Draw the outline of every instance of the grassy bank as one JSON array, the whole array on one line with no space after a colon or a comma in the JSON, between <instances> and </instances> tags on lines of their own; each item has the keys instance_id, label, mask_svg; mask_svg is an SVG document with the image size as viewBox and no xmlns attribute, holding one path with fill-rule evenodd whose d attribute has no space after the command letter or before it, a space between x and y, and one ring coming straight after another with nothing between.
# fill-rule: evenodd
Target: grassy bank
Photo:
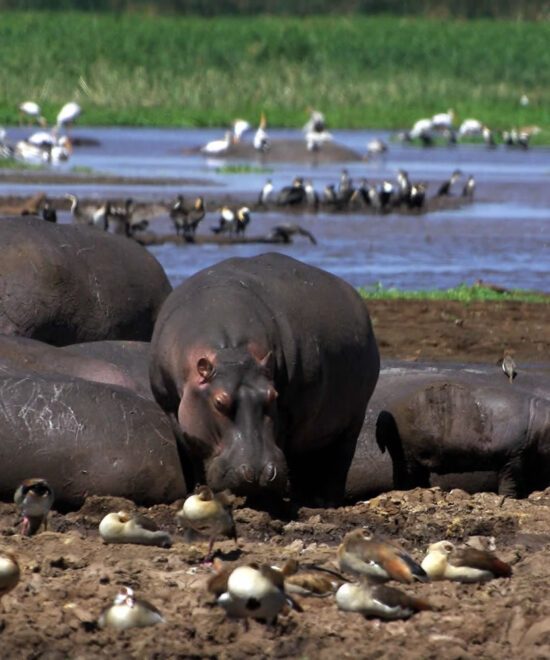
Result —
<instances>
[{"instance_id":1,"label":"grassy bank","mask_svg":"<svg viewBox=\"0 0 550 660\"><path fill-rule=\"evenodd\" d=\"M237 115L256 121L261 109L266 111L271 126L301 126L304 122L306 105L322 108L332 127L406 127L418 118L453 107L461 118L476 116L497 129L532 123L550 128L550 22L487 21L449 22L425 19L401 19L385 17L238 18L150 17L139 15L100 15L71 13L5 12L0 23L0 89L0 123L17 123L17 105L26 98L38 101L51 121L62 103L72 99L79 100L86 111L82 123L191 126L224 125ZM519 105L519 97L526 92L531 102L526 108ZM541 140L550 141L547 130Z\"/></svg>"},{"instance_id":2,"label":"grassy bank","mask_svg":"<svg viewBox=\"0 0 550 660\"><path fill-rule=\"evenodd\" d=\"M550 304L550 296L536 292L518 289L504 290L497 290L493 287L475 284L470 286L462 284L458 286L444 290L407 291L379 286L372 289L359 288L360 295L368 300L390 300L394 299L413 300L437 300L456 301L465 303L495 301L508 301Z\"/></svg>"}]
</instances>

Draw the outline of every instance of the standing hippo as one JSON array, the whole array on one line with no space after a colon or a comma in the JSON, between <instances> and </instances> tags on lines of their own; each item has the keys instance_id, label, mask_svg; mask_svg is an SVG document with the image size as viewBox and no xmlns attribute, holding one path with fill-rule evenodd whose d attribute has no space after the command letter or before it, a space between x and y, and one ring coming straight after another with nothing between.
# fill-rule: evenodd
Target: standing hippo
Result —
<instances>
[{"instance_id":1,"label":"standing hippo","mask_svg":"<svg viewBox=\"0 0 550 660\"><path fill-rule=\"evenodd\" d=\"M259 495L267 492L281 497L290 490L335 501L344 495L345 478L364 418L366 406L377 381L379 369L379 354L365 303L351 286L333 275L275 252L256 257L228 259L191 277L170 294L159 315L151 345L151 389L162 408L177 418L192 457L202 459L207 482L214 490L229 489L238 494Z\"/></svg>"},{"instance_id":2,"label":"standing hippo","mask_svg":"<svg viewBox=\"0 0 550 660\"><path fill-rule=\"evenodd\" d=\"M513 384L509 383L498 366L416 363L389 361L383 364L376 390L370 401L346 484L346 496L351 500L364 499L383 491L437 485L445 489L461 488L470 492L493 490L507 496L521 496L550 485L550 379L544 369L521 370Z\"/></svg>"},{"instance_id":3,"label":"standing hippo","mask_svg":"<svg viewBox=\"0 0 550 660\"><path fill-rule=\"evenodd\" d=\"M79 342L111 339L150 340L158 309L172 289L162 268L153 256L135 242L89 227L51 224L35 217L0 218L0 334L25 336L59 346Z\"/></svg>"}]
</instances>

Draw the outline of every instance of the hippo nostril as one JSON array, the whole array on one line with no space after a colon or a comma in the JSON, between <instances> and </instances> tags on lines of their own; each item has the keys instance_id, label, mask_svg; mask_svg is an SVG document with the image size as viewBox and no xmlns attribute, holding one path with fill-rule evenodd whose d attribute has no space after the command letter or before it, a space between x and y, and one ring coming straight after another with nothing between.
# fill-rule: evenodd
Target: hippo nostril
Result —
<instances>
[{"instance_id":1,"label":"hippo nostril","mask_svg":"<svg viewBox=\"0 0 550 660\"><path fill-rule=\"evenodd\" d=\"M266 482L270 482L274 481L277 475L277 468L274 464L270 462L265 467L263 471L263 477L264 475Z\"/></svg>"},{"instance_id":2,"label":"hippo nostril","mask_svg":"<svg viewBox=\"0 0 550 660\"><path fill-rule=\"evenodd\" d=\"M245 464L241 464L239 469L244 478L247 482L253 482L254 480L254 474L252 470L249 465Z\"/></svg>"}]
</instances>

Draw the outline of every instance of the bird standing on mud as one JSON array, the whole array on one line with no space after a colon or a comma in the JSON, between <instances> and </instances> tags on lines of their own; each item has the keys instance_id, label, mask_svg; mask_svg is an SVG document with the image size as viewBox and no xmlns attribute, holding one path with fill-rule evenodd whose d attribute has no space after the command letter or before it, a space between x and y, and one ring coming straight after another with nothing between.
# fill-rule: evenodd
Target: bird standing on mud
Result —
<instances>
[{"instance_id":1,"label":"bird standing on mud","mask_svg":"<svg viewBox=\"0 0 550 660\"><path fill-rule=\"evenodd\" d=\"M259 126L254 136L253 141L253 145L256 150L264 153L268 151L270 147L270 143L268 135L266 130L267 122L265 114L262 111L260 119Z\"/></svg>"},{"instance_id":2,"label":"bird standing on mud","mask_svg":"<svg viewBox=\"0 0 550 660\"><path fill-rule=\"evenodd\" d=\"M450 541L440 541L429 546L428 551L421 565L432 580L451 580L463 582L481 582L501 577L511 577L512 569L510 565L504 562L490 552L469 547L465 548L457 548Z\"/></svg>"},{"instance_id":3,"label":"bird standing on mud","mask_svg":"<svg viewBox=\"0 0 550 660\"><path fill-rule=\"evenodd\" d=\"M14 496L14 502L18 507L22 516L22 524L21 533L25 536L32 536L39 530L42 523L47 530L47 517L54 501L54 494L52 489L46 480L38 478L31 478L23 481L16 490Z\"/></svg>"},{"instance_id":4,"label":"bird standing on mud","mask_svg":"<svg viewBox=\"0 0 550 660\"><path fill-rule=\"evenodd\" d=\"M267 206L274 189L271 179L267 179L267 180L259 194L258 201L258 205Z\"/></svg>"},{"instance_id":5,"label":"bird standing on mud","mask_svg":"<svg viewBox=\"0 0 550 660\"><path fill-rule=\"evenodd\" d=\"M122 630L135 627L144 627L164 622L164 618L158 609L150 603L144 600L136 598L133 590L129 587L122 587L120 591L116 596L113 603L102 611L98 619L98 625L102 628L107 626Z\"/></svg>"},{"instance_id":6,"label":"bird standing on mud","mask_svg":"<svg viewBox=\"0 0 550 660\"><path fill-rule=\"evenodd\" d=\"M183 504L182 508L176 515L190 528L210 538L206 559L211 559L215 539L221 536L228 537L237 542L236 526L233 519L231 503L224 494L214 494L208 486L202 485L197 488L195 493L188 497Z\"/></svg>"},{"instance_id":7,"label":"bird standing on mud","mask_svg":"<svg viewBox=\"0 0 550 660\"><path fill-rule=\"evenodd\" d=\"M451 194L451 187L459 180L462 175L461 171L457 169L452 173L450 178L443 182L439 188L436 194L437 197L443 196L447 196Z\"/></svg>"},{"instance_id":8,"label":"bird standing on mud","mask_svg":"<svg viewBox=\"0 0 550 660\"><path fill-rule=\"evenodd\" d=\"M471 200L473 199L476 185L475 179L473 175L470 175L467 180L463 187L462 193L462 197L467 198Z\"/></svg>"}]
</instances>

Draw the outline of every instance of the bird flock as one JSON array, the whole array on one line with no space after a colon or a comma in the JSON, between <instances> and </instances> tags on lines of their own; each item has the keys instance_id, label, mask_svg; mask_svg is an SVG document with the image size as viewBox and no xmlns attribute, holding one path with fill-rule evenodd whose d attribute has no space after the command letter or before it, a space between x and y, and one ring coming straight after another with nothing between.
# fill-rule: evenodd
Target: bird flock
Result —
<instances>
[{"instance_id":1,"label":"bird flock","mask_svg":"<svg viewBox=\"0 0 550 660\"><path fill-rule=\"evenodd\" d=\"M346 533L337 548L334 561L325 565L300 566L297 560L290 558L281 566L245 560L230 564L214 556L214 541L228 537L238 544L237 531L233 515L233 500L229 494L215 493L206 485L201 485L186 499L175 517L187 531L198 534L209 541L203 565L208 574L205 589L230 618L253 619L269 624L276 624L278 615L290 609L303 614L304 607L297 597L334 598L338 609L384 620L407 619L417 613L435 609L429 601L415 596L387 584L391 582L408 585L417 582L427 583L448 580L464 583L476 583L512 576L512 567L487 549L469 546L459 547L447 540L441 540L430 544L421 562L417 562L405 549L393 541L358 528ZM168 550L172 547L172 539L169 533L158 528L155 522L145 516L120 511L106 514L99 523L99 535L105 544L133 544L159 546ZM121 629L148 626L164 622L165 618L154 605L137 597L131 587L124 585L98 615L97 626ZM44 479L26 479L17 489L14 498L21 516L21 534L30 537L46 527L48 514L54 502L54 491ZM16 556L11 552L0 549L0 597L12 590L24 576Z\"/></svg>"}]
</instances>

